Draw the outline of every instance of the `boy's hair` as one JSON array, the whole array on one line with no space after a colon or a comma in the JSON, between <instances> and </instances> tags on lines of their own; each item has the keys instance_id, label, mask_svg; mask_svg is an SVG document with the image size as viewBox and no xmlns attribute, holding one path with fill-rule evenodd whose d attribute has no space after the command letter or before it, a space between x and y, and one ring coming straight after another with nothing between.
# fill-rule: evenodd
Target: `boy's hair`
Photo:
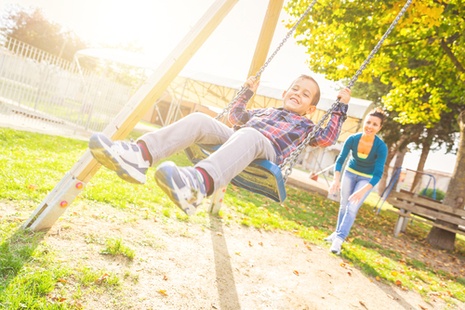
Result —
<instances>
[{"instance_id":1,"label":"boy's hair","mask_svg":"<svg viewBox=\"0 0 465 310\"><path fill-rule=\"evenodd\" d=\"M319 85L316 80L312 77L308 75L304 74L302 74L296 79L307 79L311 81L317 86L317 90L313 97L313 99L311 103L311 105L316 106L318 103L320 99L320 89Z\"/></svg>"},{"instance_id":2,"label":"boy's hair","mask_svg":"<svg viewBox=\"0 0 465 310\"><path fill-rule=\"evenodd\" d=\"M380 125L382 126L386 118L386 114L385 113L381 108L377 107L370 111L368 114L370 116L378 117L381 121Z\"/></svg>"}]
</instances>

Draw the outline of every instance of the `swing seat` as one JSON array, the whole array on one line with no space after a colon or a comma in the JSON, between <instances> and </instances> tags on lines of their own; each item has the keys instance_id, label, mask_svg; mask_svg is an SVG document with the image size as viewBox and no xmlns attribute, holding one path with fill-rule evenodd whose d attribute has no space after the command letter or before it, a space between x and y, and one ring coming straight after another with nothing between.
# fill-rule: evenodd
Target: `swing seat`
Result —
<instances>
[{"instance_id":1,"label":"swing seat","mask_svg":"<svg viewBox=\"0 0 465 310\"><path fill-rule=\"evenodd\" d=\"M277 202L283 203L286 198L285 184L282 175L281 169L275 164L267 160L257 159L252 162L245 170L231 180L232 184L258 194L263 195ZM222 145L203 145L195 144L185 149L185 151L187 156L192 163L195 164L204 159L217 150Z\"/></svg>"}]
</instances>

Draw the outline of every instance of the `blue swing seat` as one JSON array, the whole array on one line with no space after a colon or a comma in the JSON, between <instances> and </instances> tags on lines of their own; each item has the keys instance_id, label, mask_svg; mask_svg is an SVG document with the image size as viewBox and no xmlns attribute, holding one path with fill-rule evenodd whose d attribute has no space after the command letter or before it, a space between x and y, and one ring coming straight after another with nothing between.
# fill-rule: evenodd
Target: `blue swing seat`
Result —
<instances>
[{"instance_id":1,"label":"blue swing seat","mask_svg":"<svg viewBox=\"0 0 465 310\"><path fill-rule=\"evenodd\" d=\"M258 194L263 195L274 200L274 201L282 203L286 198L285 184L283 178L281 170L276 164L267 160L257 159L252 162L247 168L234 178L231 181L232 184ZM203 145L195 144L185 149L186 154L191 162L195 164L204 159L217 150L222 145Z\"/></svg>"}]
</instances>

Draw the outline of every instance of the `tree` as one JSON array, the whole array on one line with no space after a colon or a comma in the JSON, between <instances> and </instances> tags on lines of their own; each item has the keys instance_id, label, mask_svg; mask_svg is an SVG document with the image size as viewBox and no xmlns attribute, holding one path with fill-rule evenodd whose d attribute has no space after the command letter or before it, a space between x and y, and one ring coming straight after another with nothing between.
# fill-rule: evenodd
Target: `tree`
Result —
<instances>
[{"instance_id":1,"label":"tree","mask_svg":"<svg viewBox=\"0 0 465 310\"><path fill-rule=\"evenodd\" d=\"M7 36L13 38L47 52L55 56L65 59L70 62L74 62L74 55L80 50L87 48L87 44L71 31L64 30L62 26L47 19L39 8L29 9L25 9L18 6L12 6L0 20L0 35ZM103 59L81 58L79 64L81 68L87 69L104 76L114 81L135 87L140 85L146 77L144 69ZM123 47L124 50L136 51L141 49L139 47L129 44Z\"/></svg>"},{"instance_id":2,"label":"tree","mask_svg":"<svg viewBox=\"0 0 465 310\"><path fill-rule=\"evenodd\" d=\"M78 36L72 32L64 30L60 25L46 19L41 10L37 8L31 10L27 10L17 6L12 6L0 20L0 31L4 36L8 36L47 52L58 57L64 58L69 61L73 61L74 54L79 50L85 48L86 44Z\"/></svg>"},{"instance_id":3,"label":"tree","mask_svg":"<svg viewBox=\"0 0 465 310\"><path fill-rule=\"evenodd\" d=\"M457 159L452 178L445 196L444 204L459 209L463 209L465 200L465 173L462 172L465 167L465 139L462 137L465 137L465 113L463 110L458 117L458 122L460 126L460 140L457 155ZM427 241L432 245L441 244L441 248L448 249L454 249L455 234L449 231L433 227L427 237ZM457 226L442 222L441 224L446 225L457 230Z\"/></svg>"},{"instance_id":4,"label":"tree","mask_svg":"<svg viewBox=\"0 0 465 310\"><path fill-rule=\"evenodd\" d=\"M383 125L383 129L380 133L388 147L388 153L382 178L381 179L378 185L378 193L382 194L386 187L389 176L389 165L396 156L396 162L393 171L402 166L403 159L408 148L407 147L411 142L416 141L421 133L423 126L413 125L403 125L396 122L387 120ZM382 98L383 94L388 93L390 89L390 85L383 84L375 76L371 83L359 82L353 90L353 97L363 98L374 102L378 106L382 105ZM388 119L395 119L399 114L395 111L388 112Z\"/></svg>"},{"instance_id":5,"label":"tree","mask_svg":"<svg viewBox=\"0 0 465 310\"><path fill-rule=\"evenodd\" d=\"M458 118L464 108L465 78L464 60L465 44L464 27L465 3L457 0L444 1L426 0L413 1L405 15L390 35L381 49L359 78L361 82L371 83L374 78L389 86L387 91L382 97L382 105L395 116L393 120L404 126L416 126L423 127L422 133L418 136L417 145L432 143L450 143L449 137L460 128L457 123L449 121L451 117ZM307 47L308 63L311 70L320 73L333 80L340 80L352 76L366 57L382 36L402 7L405 2L392 0L382 1L338 1L322 0L314 7L311 15L295 31L299 43ZM451 183L446 194L445 203L455 207L463 207L462 190L465 183L465 161L457 160ZM427 239L435 247L451 249L455 239L455 234L448 234L439 229L432 229ZM309 1L291 0L285 8L291 17L289 25L305 11ZM461 148L465 148L465 137L462 130L460 140L459 154L463 154ZM460 206L456 201L462 201Z\"/></svg>"}]
</instances>

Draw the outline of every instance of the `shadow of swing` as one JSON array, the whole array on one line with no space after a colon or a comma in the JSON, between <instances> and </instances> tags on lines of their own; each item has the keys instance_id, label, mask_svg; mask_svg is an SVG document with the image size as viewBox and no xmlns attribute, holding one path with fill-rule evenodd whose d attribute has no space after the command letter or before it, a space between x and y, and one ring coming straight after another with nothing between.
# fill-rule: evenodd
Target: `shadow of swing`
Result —
<instances>
[{"instance_id":1,"label":"shadow of swing","mask_svg":"<svg viewBox=\"0 0 465 310\"><path fill-rule=\"evenodd\" d=\"M38 246L43 240L48 231L43 231L35 232L27 229L19 228L0 244L0 276L2 280L0 283L0 293L3 293L8 288L24 267L31 259ZM241 308L237 292L230 258L221 220L214 215L210 215L210 227L214 256L217 287L220 305L218 309L239 309Z\"/></svg>"},{"instance_id":2,"label":"shadow of swing","mask_svg":"<svg viewBox=\"0 0 465 310\"><path fill-rule=\"evenodd\" d=\"M241 309L234 278L233 270L231 265L231 261L227 245L224 234L222 223L220 219L214 215L210 215L210 229L214 256L216 277L217 287L220 305L219 304L219 309Z\"/></svg>"}]
</instances>

